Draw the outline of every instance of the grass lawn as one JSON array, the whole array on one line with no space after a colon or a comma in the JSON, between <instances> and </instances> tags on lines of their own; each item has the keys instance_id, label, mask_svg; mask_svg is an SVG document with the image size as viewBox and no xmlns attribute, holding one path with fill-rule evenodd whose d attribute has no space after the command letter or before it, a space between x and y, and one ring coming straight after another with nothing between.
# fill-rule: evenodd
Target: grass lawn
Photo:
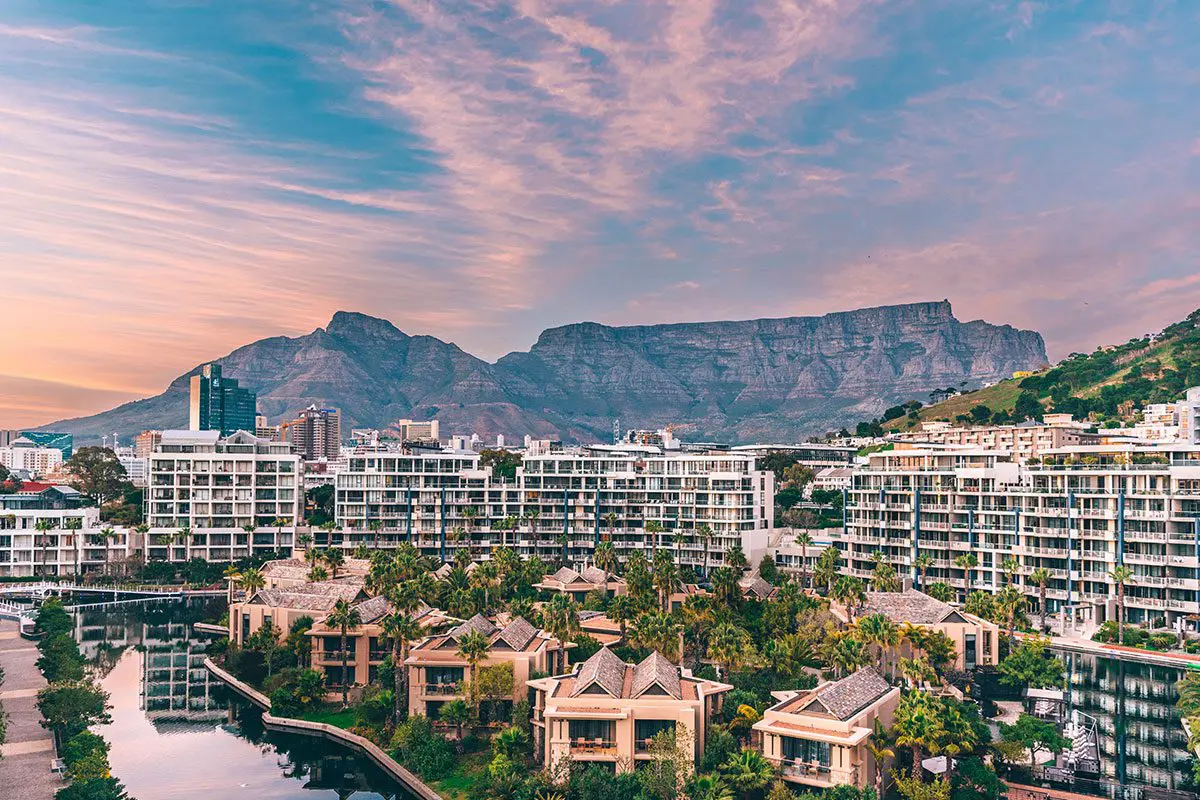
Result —
<instances>
[{"instance_id":1,"label":"grass lawn","mask_svg":"<svg viewBox=\"0 0 1200 800\"><path fill-rule=\"evenodd\" d=\"M321 706L303 715L303 719L319 723L327 724L347 730L356 724L356 715L353 709L342 710L339 704L330 704Z\"/></svg>"},{"instance_id":2,"label":"grass lawn","mask_svg":"<svg viewBox=\"0 0 1200 800\"><path fill-rule=\"evenodd\" d=\"M456 769L448 776L441 780L428 782L430 786L440 795L448 800L466 800L471 789L475 784L478 776L486 770L491 757L490 748L485 748L478 751L467 753L457 759Z\"/></svg>"}]
</instances>

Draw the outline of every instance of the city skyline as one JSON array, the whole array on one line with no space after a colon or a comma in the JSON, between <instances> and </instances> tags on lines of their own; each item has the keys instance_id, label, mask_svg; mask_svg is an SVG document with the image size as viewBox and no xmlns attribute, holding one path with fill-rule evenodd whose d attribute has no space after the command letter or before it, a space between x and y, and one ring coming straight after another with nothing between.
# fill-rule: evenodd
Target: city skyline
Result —
<instances>
[{"instance_id":1,"label":"city skyline","mask_svg":"<svg viewBox=\"0 0 1200 800\"><path fill-rule=\"evenodd\" d=\"M624 324L788 316L949 297L959 316L1039 330L1053 357L1156 330L1195 309L1200 108L1194 101L1197 9L1173 3L1050 8L1023 1L966 9L951 4L595 3L526 1L518 3L335 3L318 10L274 2L248 9L137 3L96 9L80 3L14 3L0 22L0 139L6 151L0 239L10 309L0 333L21 345L0 355L0 402L16 426L43 423L156 393L186 369L261 337L308 333L341 308L385 317L410 334L431 334L487 359L527 348L542 328L582 320Z\"/></svg>"}]
</instances>

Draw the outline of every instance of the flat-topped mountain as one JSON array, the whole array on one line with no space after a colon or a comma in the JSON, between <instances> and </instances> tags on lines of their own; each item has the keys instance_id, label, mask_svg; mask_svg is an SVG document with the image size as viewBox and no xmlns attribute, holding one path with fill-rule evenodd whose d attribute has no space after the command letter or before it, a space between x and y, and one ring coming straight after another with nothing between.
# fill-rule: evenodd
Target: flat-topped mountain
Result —
<instances>
[{"instance_id":1,"label":"flat-topped mountain","mask_svg":"<svg viewBox=\"0 0 1200 800\"><path fill-rule=\"evenodd\" d=\"M583 441L610 438L614 417L625 427L660 427L672 422L685 439L741 442L794 440L877 414L887 407L949 385L976 387L1046 363L1045 346L1039 333L979 321L959 322L947 301L881 307L810 317L616 327L587 322L547 329L528 352L510 353L492 365L434 337L406 335L384 319L338 311L327 326L304 336L264 338L218 359L227 375L259 393L259 410L275 421L313 403L341 408L346 426L382 427L399 417L440 418L444 431L515 437L528 433ZM163 395L123 405L98 415L54 423L47 428L73 431L82 441L115 431L126 437L147 429L187 426L187 378L195 369L173 381Z\"/></svg>"}]
</instances>

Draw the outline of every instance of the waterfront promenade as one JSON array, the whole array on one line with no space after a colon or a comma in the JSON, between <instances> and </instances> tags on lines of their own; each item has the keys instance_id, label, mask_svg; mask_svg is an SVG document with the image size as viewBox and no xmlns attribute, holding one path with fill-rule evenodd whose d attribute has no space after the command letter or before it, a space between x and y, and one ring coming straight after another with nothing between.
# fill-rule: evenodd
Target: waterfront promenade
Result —
<instances>
[{"instance_id":1,"label":"waterfront promenade","mask_svg":"<svg viewBox=\"0 0 1200 800\"><path fill-rule=\"evenodd\" d=\"M22 800L49 800L64 784L51 771L50 766L54 753L50 733L40 725L41 717L36 705L36 692L47 684L35 665L39 654L33 642L21 638L15 620L0 620L0 666L4 669L5 677L0 689L0 699L8 718L7 741L2 749L3 757L0 761L0 787L19 787Z\"/></svg>"}]
</instances>

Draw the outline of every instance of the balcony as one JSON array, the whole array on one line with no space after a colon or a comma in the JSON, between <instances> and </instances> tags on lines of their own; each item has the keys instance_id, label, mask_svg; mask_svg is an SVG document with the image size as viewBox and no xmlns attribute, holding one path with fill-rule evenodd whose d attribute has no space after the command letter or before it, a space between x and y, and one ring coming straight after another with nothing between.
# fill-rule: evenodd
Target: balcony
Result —
<instances>
[{"instance_id":1,"label":"balcony","mask_svg":"<svg viewBox=\"0 0 1200 800\"><path fill-rule=\"evenodd\" d=\"M422 692L425 697L459 697L462 693L461 688L459 683L427 683L422 685Z\"/></svg>"},{"instance_id":2,"label":"balcony","mask_svg":"<svg viewBox=\"0 0 1200 800\"><path fill-rule=\"evenodd\" d=\"M844 784L859 785L857 765L847 770L833 768L829 766L814 762L806 762L784 759L777 762L782 776L786 780L802 783L808 785L824 787Z\"/></svg>"},{"instance_id":3,"label":"balcony","mask_svg":"<svg viewBox=\"0 0 1200 800\"><path fill-rule=\"evenodd\" d=\"M616 744L613 740L577 738L569 742L572 755L610 756L614 757L618 755Z\"/></svg>"}]
</instances>

